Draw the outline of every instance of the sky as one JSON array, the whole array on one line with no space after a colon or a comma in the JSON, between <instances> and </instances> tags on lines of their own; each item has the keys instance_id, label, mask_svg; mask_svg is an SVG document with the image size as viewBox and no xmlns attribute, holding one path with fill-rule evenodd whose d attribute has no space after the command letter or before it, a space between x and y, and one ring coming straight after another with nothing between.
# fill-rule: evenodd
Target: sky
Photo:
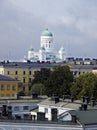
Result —
<instances>
[{"instance_id":1,"label":"sky","mask_svg":"<svg viewBox=\"0 0 97 130\"><path fill-rule=\"evenodd\" d=\"M43 31L44 31L47 27L49 31L53 33L54 37L54 51L59 51L60 47L64 47L66 52L66 57L70 57L97 58L97 5L97 0L0 0L0 60L20 60L24 58L24 56L27 56L27 52L31 46L35 49L34 50L38 51L40 46L40 37Z\"/></svg>"}]
</instances>

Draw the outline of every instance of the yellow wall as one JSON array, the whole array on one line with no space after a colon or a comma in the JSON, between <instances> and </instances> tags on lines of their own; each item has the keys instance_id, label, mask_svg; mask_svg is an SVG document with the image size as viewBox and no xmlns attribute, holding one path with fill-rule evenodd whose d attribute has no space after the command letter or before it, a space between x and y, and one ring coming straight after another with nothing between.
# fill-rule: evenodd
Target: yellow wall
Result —
<instances>
[{"instance_id":1,"label":"yellow wall","mask_svg":"<svg viewBox=\"0 0 97 130\"><path fill-rule=\"evenodd\" d=\"M31 86L31 82L28 82L31 80L32 81L34 77L33 78L34 72L34 70L30 69L30 70L26 68L2 68L0 71L0 73L11 77L16 79L20 81L21 83L22 81L22 87L20 91L22 91L22 90L26 92L24 93L28 94L29 92L29 88L30 90L29 86ZM16 73L17 70L17 75ZM25 70L25 75L24 73ZM25 78L25 83L24 81ZM24 89L25 87L25 90Z\"/></svg>"},{"instance_id":2,"label":"yellow wall","mask_svg":"<svg viewBox=\"0 0 97 130\"><path fill-rule=\"evenodd\" d=\"M13 97L17 95L18 91L18 82L16 81L0 81L0 97ZM2 86L4 86L4 90L2 90ZM9 86L9 90L7 90L7 86ZM15 87L13 91L13 85Z\"/></svg>"}]
</instances>

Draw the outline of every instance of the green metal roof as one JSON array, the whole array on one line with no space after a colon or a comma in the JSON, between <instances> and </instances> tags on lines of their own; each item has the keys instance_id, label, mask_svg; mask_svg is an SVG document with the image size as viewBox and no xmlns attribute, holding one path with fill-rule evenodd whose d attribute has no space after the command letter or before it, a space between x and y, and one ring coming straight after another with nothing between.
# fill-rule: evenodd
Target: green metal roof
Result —
<instances>
[{"instance_id":1,"label":"green metal roof","mask_svg":"<svg viewBox=\"0 0 97 130\"><path fill-rule=\"evenodd\" d=\"M48 30L47 28L44 32L43 30L42 36L51 36L52 38L53 34L52 33L48 31Z\"/></svg>"},{"instance_id":2,"label":"green metal roof","mask_svg":"<svg viewBox=\"0 0 97 130\"><path fill-rule=\"evenodd\" d=\"M30 48L30 51L34 51L34 49L32 48Z\"/></svg>"},{"instance_id":3,"label":"green metal roof","mask_svg":"<svg viewBox=\"0 0 97 130\"><path fill-rule=\"evenodd\" d=\"M41 47L40 50L42 50L42 51L46 49L43 47Z\"/></svg>"},{"instance_id":4,"label":"green metal roof","mask_svg":"<svg viewBox=\"0 0 97 130\"><path fill-rule=\"evenodd\" d=\"M77 119L80 123L85 125L92 124L97 124L97 110L93 110L79 111L74 111L72 110L68 112L72 115L76 115Z\"/></svg>"}]
</instances>

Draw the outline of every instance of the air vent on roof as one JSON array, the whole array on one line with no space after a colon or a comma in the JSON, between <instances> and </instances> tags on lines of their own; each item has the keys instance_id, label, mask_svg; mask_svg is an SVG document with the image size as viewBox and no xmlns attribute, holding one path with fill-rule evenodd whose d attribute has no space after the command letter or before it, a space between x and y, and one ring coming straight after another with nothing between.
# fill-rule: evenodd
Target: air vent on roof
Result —
<instances>
[{"instance_id":1,"label":"air vent on roof","mask_svg":"<svg viewBox=\"0 0 97 130\"><path fill-rule=\"evenodd\" d=\"M55 102L56 103L60 102L59 101L59 97L55 95L54 94L51 98L51 100Z\"/></svg>"},{"instance_id":2,"label":"air vent on roof","mask_svg":"<svg viewBox=\"0 0 97 130\"><path fill-rule=\"evenodd\" d=\"M74 98L72 96L71 98L71 102L74 102Z\"/></svg>"},{"instance_id":3,"label":"air vent on roof","mask_svg":"<svg viewBox=\"0 0 97 130\"><path fill-rule=\"evenodd\" d=\"M86 102L85 101L85 96L80 97L82 98L82 103Z\"/></svg>"},{"instance_id":4,"label":"air vent on roof","mask_svg":"<svg viewBox=\"0 0 97 130\"><path fill-rule=\"evenodd\" d=\"M51 111L52 117L52 121L57 121L57 112L58 114L57 108L52 108Z\"/></svg>"},{"instance_id":5,"label":"air vent on roof","mask_svg":"<svg viewBox=\"0 0 97 130\"><path fill-rule=\"evenodd\" d=\"M87 110L87 104L82 104L79 108L79 110L85 110L83 111Z\"/></svg>"},{"instance_id":6,"label":"air vent on roof","mask_svg":"<svg viewBox=\"0 0 97 130\"><path fill-rule=\"evenodd\" d=\"M36 93L32 93L32 99L38 99L38 94Z\"/></svg>"},{"instance_id":7,"label":"air vent on roof","mask_svg":"<svg viewBox=\"0 0 97 130\"><path fill-rule=\"evenodd\" d=\"M72 122L75 123L77 122L77 118L76 115L72 115Z\"/></svg>"},{"instance_id":8,"label":"air vent on roof","mask_svg":"<svg viewBox=\"0 0 97 130\"><path fill-rule=\"evenodd\" d=\"M93 96L91 99L91 106L95 106L96 105L95 98Z\"/></svg>"}]
</instances>

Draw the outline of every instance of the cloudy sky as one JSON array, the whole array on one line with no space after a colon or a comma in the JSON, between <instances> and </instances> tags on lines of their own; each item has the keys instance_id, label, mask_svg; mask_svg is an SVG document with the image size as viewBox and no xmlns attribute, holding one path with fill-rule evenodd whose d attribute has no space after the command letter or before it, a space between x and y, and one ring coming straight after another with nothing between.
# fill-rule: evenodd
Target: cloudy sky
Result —
<instances>
[{"instance_id":1,"label":"cloudy sky","mask_svg":"<svg viewBox=\"0 0 97 130\"><path fill-rule=\"evenodd\" d=\"M18 60L22 59L26 54L27 56L27 52L31 45L34 47L37 52L39 50L40 42L40 36L44 29L47 28L53 33L54 37L54 42L55 48L53 49L57 52L62 45L64 47L66 51L66 55L69 57L84 57L97 58L97 0L0 0L0 60L5 60L9 59L13 60L17 59Z\"/></svg>"}]
</instances>

